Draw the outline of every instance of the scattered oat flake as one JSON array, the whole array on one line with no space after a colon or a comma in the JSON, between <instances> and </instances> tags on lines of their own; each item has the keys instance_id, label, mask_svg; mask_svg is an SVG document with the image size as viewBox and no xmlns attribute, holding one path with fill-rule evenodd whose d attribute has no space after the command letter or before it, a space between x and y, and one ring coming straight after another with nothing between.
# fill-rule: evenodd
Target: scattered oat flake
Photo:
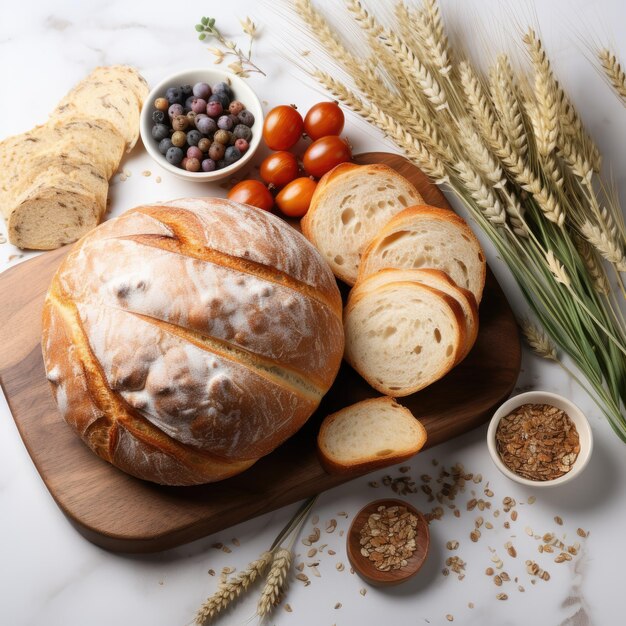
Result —
<instances>
[{"instance_id":1,"label":"scattered oat flake","mask_svg":"<svg viewBox=\"0 0 626 626\"><path fill-rule=\"evenodd\" d=\"M345 531L344 530L340 530L339 535L341 537L343 537Z\"/></svg>"},{"instance_id":2,"label":"scattered oat flake","mask_svg":"<svg viewBox=\"0 0 626 626\"><path fill-rule=\"evenodd\" d=\"M121 182L125 182L127 179L127 177L124 173L120 174L119 179Z\"/></svg>"},{"instance_id":3,"label":"scattered oat flake","mask_svg":"<svg viewBox=\"0 0 626 626\"><path fill-rule=\"evenodd\" d=\"M494 572L493 568L489 567L487 569L486 567L485 573L487 576L491 576L495 573Z\"/></svg>"},{"instance_id":4,"label":"scattered oat flake","mask_svg":"<svg viewBox=\"0 0 626 626\"><path fill-rule=\"evenodd\" d=\"M399 469L400 472L403 473L408 473L411 469L411 467L409 466L401 466Z\"/></svg>"},{"instance_id":5,"label":"scattered oat flake","mask_svg":"<svg viewBox=\"0 0 626 626\"><path fill-rule=\"evenodd\" d=\"M560 516L556 516L555 515L554 520L556 524L561 526L563 525L563 521L561 517Z\"/></svg>"},{"instance_id":6,"label":"scattered oat flake","mask_svg":"<svg viewBox=\"0 0 626 626\"><path fill-rule=\"evenodd\" d=\"M334 609L340 609L342 606L343 605L339 602L337 602L334 607Z\"/></svg>"},{"instance_id":7,"label":"scattered oat flake","mask_svg":"<svg viewBox=\"0 0 626 626\"><path fill-rule=\"evenodd\" d=\"M310 558L314 557L317 553L319 551L315 548L311 548L307 553L307 557Z\"/></svg>"},{"instance_id":8,"label":"scattered oat flake","mask_svg":"<svg viewBox=\"0 0 626 626\"><path fill-rule=\"evenodd\" d=\"M341 511L337 513L337 516L342 517L348 518L349 517L348 513L344 511Z\"/></svg>"},{"instance_id":9,"label":"scattered oat flake","mask_svg":"<svg viewBox=\"0 0 626 626\"><path fill-rule=\"evenodd\" d=\"M213 576L217 575L216 574L215 570L211 569L209 569L208 572L209 575Z\"/></svg>"},{"instance_id":10,"label":"scattered oat flake","mask_svg":"<svg viewBox=\"0 0 626 626\"><path fill-rule=\"evenodd\" d=\"M125 169L124 168L123 173L127 178L132 176L132 171L128 170L130 169Z\"/></svg>"},{"instance_id":11,"label":"scattered oat flake","mask_svg":"<svg viewBox=\"0 0 626 626\"><path fill-rule=\"evenodd\" d=\"M525 530L525 533L529 536L533 536L534 533L533 532L532 528L531 528L527 526L524 530Z\"/></svg>"},{"instance_id":12,"label":"scattered oat flake","mask_svg":"<svg viewBox=\"0 0 626 626\"><path fill-rule=\"evenodd\" d=\"M212 544L212 548L220 550L223 548L223 543L220 542Z\"/></svg>"},{"instance_id":13,"label":"scattered oat flake","mask_svg":"<svg viewBox=\"0 0 626 626\"><path fill-rule=\"evenodd\" d=\"M577 531L578 536L583 537L583 538L587 537L589 533L583 529L582 528L578 528Z\"/></svg>"},{"instance_id":14,"label":"scattered oat flake","mask_svg":"<svg viewBox=\"0 0 626 626\"><path fill-rule=\"evenodd\" d=\"M239 547L241 545L239 540L236 538L234 538L230 541L237 547Z\"/></svg>"},{"instance_id":15,"label":"scattered oat flake","mask_svg":"<svg viewBox=\"0 0 626 626\"><path fill-rule=\"evenodd\" d=\"M314 527L315 526L317 525L319 521L319 517L318 515L314 515L311 519L311 523Z\"/></svg>"},{"instance_id":16,"label":"scattered oat flake","mask_svg":"<svg viewBox=\"0 0 626 626\"><path fill-rule=\"evenodd\" d=\"M227 546L223 546L222 549L223 552L226 553L230 553L233 551Z\"/></svg>"},{"instance_id":17,"label":"scattered oat flake","mask_svg":"<svg viewBox=\"0 0 626 626\"><path fill-rule=\"evenodd\" d=\"M298 580L306 583L307 581L308 583L309 579L307 575L303 573L299 573L294 577Z\"/></svg>"},{"instance_id":18,"label":"scattered oat flake","mask_svg":"<svg viewBox=\"0 0 626 626\"><path fill-rule=\"evenodd\" d=\"M505 593L500 593L495 597L499 600L504 601L508 599L508 595Z\"/></svg>"},{"instance_id":19,"label":"scattered oat flake","mask_svg":"<svg viewBox=\"0 0 626 626\"><path fill-rule=\"evenodd\" d=\"M531 496L528 497L527 502L531 505L535 503L536 499L536 497L531 495Z\"/></svg>"},{"instance_id":20,"label":"scattered oat flake","mask_svg":"<svg viewBox=\"0 0 626 626\"><path fill-rule=\"evenodd\" d=\"M290 604L286 603L284 606L285 611L291 613L293 610Z\"/></svg>"},{"instance_id":21,"label":"scattered oat flake","mask_svg":"<svg viewBox=\"0 0 626 626\"><path fill-rule=\"evenodd\" d=\"M142 171L142 176L146 177L150 177L151 175L151 171L147 170L143 170L145 171Z\"/></svg>"},{"instance_id":22,"label":"scattered oat flake","mask_svg":"<svg viewBox=\"0 0 626 626\"><path fill-rule=\"evenodd\" d=\"M345 567L343 563L339 562L336 565L336 570L339 571L343 571Z\"/></svg>"},{"instance_id":23,"label":"scattered oat flake","mask_svg":"<svg viewBox=\"0 0 626 626\"><path fill-rule=\"evenodd\" d=\"M332 556L336 555L336 553L333 549L329 549L327 552L329 556L330 555Z\"/></svg>"},{"instance_id":24,"label":"scattered oat flake","mask_svg":"<svg viewBox=\"0 0 626 626\"><path fill-rule=\"evenodd\" d=\"M449 614L447 614L446 617L447 621L451 622L455 620L454 619L453 615Z\"/></svg>"},{"instance_id":25,"label":"scattered oat flake","mask_svg":"<svg viewBox=\"0 0 626 626\"><path fill-rule=\"evenodd\" d=\"M162 180L160 176L158 176L155 178L155 182L157 183L161 183Z\"/></svg>"},{"instance_id":26,"label":"scattered oat flake","mask_svg":"<svg viewBox=\"0 0 626 626\"><path fill-rule=\"evenodd\" d=\"M359 595L365 596L367 592L367 589L365 588L361 588L359 593L361 594Z\"/></svg>"},{"instance_id":27,"label":"scattered oat flake","mask_svg":"<svg viewBox=\"0 0 626 626\"><path fill-rule=\"evenodd\" d=\"M468 604L468 608L473 609L475 605L474 604L473 602L469 602Z\"/></svg>"}]
</instances>

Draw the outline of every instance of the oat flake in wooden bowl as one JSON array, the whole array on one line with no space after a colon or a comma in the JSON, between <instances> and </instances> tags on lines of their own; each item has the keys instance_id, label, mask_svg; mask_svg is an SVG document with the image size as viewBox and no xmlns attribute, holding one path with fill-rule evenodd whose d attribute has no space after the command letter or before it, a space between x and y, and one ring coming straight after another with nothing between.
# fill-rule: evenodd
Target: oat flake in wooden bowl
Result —
<instances>
[{"instance_id":1,"label":"oat flake in wooden bowl","mask_svg":"<svg viewBox=\"0 0 626 626\"><path fill-rule=\"evenodd\" d=\"M539 487L560 484L569 480L583 469L589 459L592 447L592 434L587 420L580 410L568 400L558 395L545 392L529 392L510 399L501 406L492 419L488 432L488 447L494 463L504 474L520 483Z\"/></svg>"}]
</instances>

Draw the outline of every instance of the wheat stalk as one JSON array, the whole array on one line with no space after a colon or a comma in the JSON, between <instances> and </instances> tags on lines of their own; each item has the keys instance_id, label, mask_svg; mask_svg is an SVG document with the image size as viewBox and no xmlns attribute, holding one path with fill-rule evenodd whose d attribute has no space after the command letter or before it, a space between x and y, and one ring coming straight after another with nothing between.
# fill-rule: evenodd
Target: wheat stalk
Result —
<instances>
[{"instance_id":1,"label":"wheat stalk","mask_svg":"<svg viewBox=\"0 0 626 626\"><path fill-rule=\"evenodd\" d=\"M523 335L530 348L539 356L546 359L556 361L557 359L557 351L556 346L542 328L533 324L528 320L523 320L520 324Z\"/></svg>"},{"instance_id":2,"label":"wheat stalk","mask_svg":"<svg viewBox=\"0 0 626 626\"><path fill-rule=\"evenodd\" d=\"M626 74L623 69L621 64L615 55L609 50L605 48L598 51L598 56L603 70L611 85L623 104L626 104Z\"/></svg>"},{"instance_id":3,"label":"wheat stalk","mask_svg":"<svg viewBox=\"0 0 626 626\"><path fill-rule=\"evenodd\" d=\"M284 586L287 579L287 575L291 565L292 553L290 549L280 548L275 552L268 575L257 606L257 614L262 618L269 615L278 602L284 590Z\"/></svg>"},{"instance_id":4,"label":"wheat stalk","mask_svg":"<svg viewBox=\"0 0 626 626\"><path fill-rule=\"evenodd\" d=\"M207 599L197 611L194 622L197 626L201 626L212 620L221 612L233 603L241 594L245 592L248 588L265 570L272 559L272 553L268 551L261 554L259 558L248 565L246 569L241 571L234 577L221 584L216 593Z\"/></svg>"},{"instance_id":5,"label":"wheat stalk","mask_svg":"<svg viewBox=\"0 0 626 626\"><path fill-rule=\"evenodd\" d=\"M554 81L550 64L540 39L536 35L533 29L529 29L523 40L529 50L535 74L534 90L537 106L536 124L533 124L539 153L543 156L547 156L555 149L558 132L558 111Z\"/></svg>"}]
</instances>

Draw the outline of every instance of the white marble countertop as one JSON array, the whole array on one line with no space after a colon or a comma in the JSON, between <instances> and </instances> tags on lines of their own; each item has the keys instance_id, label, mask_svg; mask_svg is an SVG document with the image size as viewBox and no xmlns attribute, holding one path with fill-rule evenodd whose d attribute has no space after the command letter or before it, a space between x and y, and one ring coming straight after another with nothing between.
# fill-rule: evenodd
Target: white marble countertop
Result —
<instances>
[{"instance_id":1,"label":"white marble countertop","mask_svg":"<svg viewBox=\"0 0 626 626\"><path fill-rule=\"evenodd\" d=\"M346 530L353 515L372 498L394 495L388 487L371 488L368 481L400 475L395 467L323 493L313 511L322 524L331 517L338 520L338 530L322 538L337 555L321 554L318 576L307 587L293 579L286 599L293 612L279 608L269 623L304 626L368 624L447 624L448 613L457 624L611 626L623 623L623 602L618 587L626 554L626 450L582 390L555 367L525 352L518 390L544 389L570 396L590 417L596 444L590 465L579 479L559 489L532 493L499 475L486 453L485 427L413 458L409 476L434 475L444 466L462 463L469 472L482 473L483 483L470 485L458 501L464 512L458 520L448 509L442 520L431 523L432 549L424 569L408 584L384 591L371 588L346 569L338 572L336 563L347 563L341 530ZM0 624L12 626L184 625L190 621L199 603L215 589L218 580L207 572L227 566L242 567L267 547L294 509L288 507L175 550L146 557L110 554L85 541L70 525L47 492L20 439L4 399L0 400ZM255 56L269 77L251 79L251 84L270 105L295 101L303 111L321 97L316 87L286 64L273 45L284 33L298 42L299 32L285 27L270 3L236 0L226 3L167 3L162 0L108 1L34 0L3 6L0 28L0 85L0 137L23 131L44 120L59 98L95 65L119 63L135 64L151 83L176 70L212 63L212 58L194 36L193 26L204 11L211 11L227 34L239 34L237 18L250 14L263 28ZM538 21L553 61L613 170L622 198L626 198L623 164L626 160L626 114L588 61L591 52L580 42L583 34L609 43L626 59L626 8L622 0L559 0L524 3L521 9L500 0L443 3L460 33L484 51L488 40L500 46L519 37L513 22ZM189 195L224 195L219 186L199 188L158 171L139 145L122 166L133 174L123 183L116 176L111 187L113 216L137 204ZM524 531L529 526L537 535L552 531L583 544L581 557L570 563L555 564ZM357 151L391 149L390 145L365 123L350 114L345 131ZM473 544L468 537L479 511L467 512L464 507L471 490L493 502L491 511L480 514L495 527L482 529L482 540ZM488 245L489 260L518 313L526 311L518 291ZM512 580L498 589L483 571L492 564L489 546L498 551ZM502 524L508 516L493 517L506 495L516 499L519 518L506 529ZM447 556L457 553L466 563L465 579L442 575ZM0 245L0 270L25 260L28 256L6 243ZM244 624L255 612L251 598L219 623ZM523 561L533 559L550 572L552 579L531 584ZM431 508L423 492L406 497L425 512ZM510 540L517 548L518 558L509 558L503 545ZM446 551L446 540L460 540L457 552ZM231 554L211 547L216 541L229 545ZM579 527L591 531L584 541L575 534ZM508 601L497 601L497 592L508 593ZM487 481L494 497L482 495ZM555 515L564 519L562 528L554 522ZM310 562L299 543L304 562Z\"/></svg>"}]
</instances>

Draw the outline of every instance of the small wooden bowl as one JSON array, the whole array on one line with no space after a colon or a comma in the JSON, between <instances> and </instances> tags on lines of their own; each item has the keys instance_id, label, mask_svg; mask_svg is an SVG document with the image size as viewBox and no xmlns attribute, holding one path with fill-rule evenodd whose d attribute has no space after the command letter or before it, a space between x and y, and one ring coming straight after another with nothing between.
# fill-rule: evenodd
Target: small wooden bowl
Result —
<instances>
[{"instance_id":1,"label":"small wooden bowl","mask_svg":"<svg viewBox=\"0 0 626 626\"><path fill-rule=\"evenodd\" d=\"M416 574L425 562L428 553L430 540L428 523L422 514L406 501L395 499L385 499L372 502L361 509L352 522L347 537L347 553L349 561L357 574L367 582L374 586L387 586L396 585L406 581ZM404 507L418 518L418 522L416 530L416 550L407 560L407 565L398 569L387 571L381 571L376 568L373 562L361 554L360 535L361 530L371 514L376 512L378 507L383 506L388 507L397 505Z\"/></svg>"}]
</instances>

